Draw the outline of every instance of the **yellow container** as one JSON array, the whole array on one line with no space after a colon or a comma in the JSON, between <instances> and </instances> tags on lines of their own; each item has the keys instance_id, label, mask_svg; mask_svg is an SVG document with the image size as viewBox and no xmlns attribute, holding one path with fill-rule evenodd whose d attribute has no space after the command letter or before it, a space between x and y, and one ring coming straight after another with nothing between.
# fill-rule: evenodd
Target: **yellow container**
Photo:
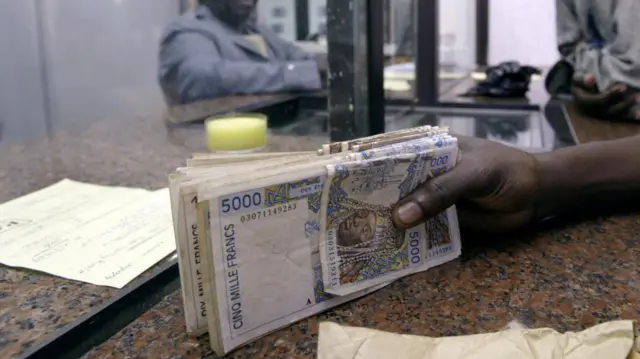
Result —
<instances>
[{"instance_id":1,"label":"yellow container","mask_svg":"<svg viewBox=\"0 0 640 359\"><path fill-rule=\"evenodd\" d=\"M241 153L258 152L264 149L267 143L267 118L265 115L252 113L235 113L226 115L208 118L205 122L207 141L207 145L210 150L214 152Z\"/></svg>"}]
</instances>

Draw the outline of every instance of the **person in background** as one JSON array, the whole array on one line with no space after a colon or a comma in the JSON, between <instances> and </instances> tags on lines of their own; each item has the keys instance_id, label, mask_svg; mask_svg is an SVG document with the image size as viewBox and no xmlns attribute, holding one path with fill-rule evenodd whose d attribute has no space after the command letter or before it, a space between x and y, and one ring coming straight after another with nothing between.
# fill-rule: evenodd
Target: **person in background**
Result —
<instances>
[{"instance_id":1,"label":"person in background","mask_svg":"<svg viewBox=\"0 0 640 359\"><path fill-rule=\"evenodd\" d=\"M258 24L256 20L256 12L257 0L201 0L199 5L169 24L161 40L159 55L159 81L168 102L184 104L195 101L232 95L312 90L316 90L322 87L321 77L326 69L326 59L303 51L294 45L280 38L276 33Z\"/></svg>"},{"instance_id":2,"label":"person in background","mask_svg":"<svg viewBox=\"0 0 640 359\"><path fill-rule=\"evenodd\" d=\"M427 181L418 189L395 205L391 211L394 223L398 229L408 229L435 216L451 206L456 205L461 226L479 231L506 232L552 217L585 212L585 208L600 211L640 205L640 156L635 155L640 151L640 135L623 139L597 142L565 148L541 154L531 154L492 141L475 138L459 137L459 146L462 154L459 163L450 171Z\"/></svg>"},{"instance_id":3,"label":"person in background","mask_svg":"<svg viewBox=\"0 0 640 359\"><path fill-rule=\"evenodd\" d=\"M638 93L640 89L640 6L639 0L556 0L557 10L557 40L561 59L547 75L547 89L552 95L571 94L578 108L586 115L609 120L640 121L640 111Z\"/></svg>"}]
</instances>

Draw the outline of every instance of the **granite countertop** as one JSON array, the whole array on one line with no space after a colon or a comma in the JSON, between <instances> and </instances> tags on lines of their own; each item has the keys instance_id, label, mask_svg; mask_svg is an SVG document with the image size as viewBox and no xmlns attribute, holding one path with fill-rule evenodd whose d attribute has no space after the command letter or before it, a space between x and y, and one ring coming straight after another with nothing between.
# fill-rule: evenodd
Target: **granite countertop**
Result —
<instances>
[{"instance_id":1,"label":"granite countertop","mask_svg":"<svg viewBox=\"0 0 640 359\"><path fill-rule=\"evenodd\" d=\"M523 234L504 239L484 238L481 245L466 242L462 259L398 281L375 293L267 336L228 355L235 358L283 357L310 358L315 356L318 322L325 320L398 332L437 336L477 333L498 330L513 318L533 326L549 326L559 330L579 330L599 322L615 319L640 319L640 216L634 215L618 215L541 231L536 234ZM99 184L132 186L154 189L167 186L167 174L182 164L189 153L205 151L202 124L196 124L166 129L163 120L167 115L159 113L122 120L105 120L83 128L67 129L46 138L25 142L0 141L0 203L23 195L66 178ZM0 357L12 357L112 297L118 290L72 281L26 270L0 266ZM186 336L180 291L175 291L110 339L86 354L86 358L124 357L137 358L199 357L212 355L207 338L193 339ZM271 134L269 147L271 151L313 150L328 138ZM186 113L201 113L209 110L187 109Z\"/></svg>"},{"instance_id":2,"label":"granite countertop","mask_svg":"<svg viewBox=\"0 0 640 359\"><path fill-rule=\"evenodd\" d=\"M491 237L477 238L471 243L463 243L463 256L458 260L400 280L374 293L271 334L231 353L226 358L314 358L318 339L318 324L322 321L332 321L347 325L361 326L400 333L433 336L448 336L481 333L499 330L514 319L530 327L550 327L560 331L581 330L602 322L620 319L640 319L640 215L620 215L590 220L542 230L535 234L526 233L506 238ZM215 357L208 344L208 337L190 338L186 335L180 292L176 291L106 342L86 354L83 358L188 358Z\"/></svg>"},{"instance_id":3,"label":"granite countertop","mask_svg":"<svg viewBox=\"0 0 640 359\"><path fill-rule=\"evenodd\" d=\"M134 117L124 120L105 120L80 128L64 129L48 137L21 141L3 140L0 145L0 203L16 198L52 184L65 178L91 183L159 189L167 186L167 174L185 163L185 159L192 153L206 151L203 125L199 123L169 129L165 126L166 112ZM18 355L48 335L77 319L116 294L117 289L72 281L29 270L12 268L0 265L0 358L12 357ZM314 150L328 139L319 137L287 136L272 134L269 139L269 151L284 151ZM198 116L211 111L212 104L202 103L182 111L189 116ZM246 99L239 99L239 106L248 106L252 103ZM257 98L261 102L279 99L262 97Z\"/></svg>"},{"instance_id":4,"label":"granite countertop","mask_svg":"<svg viewBox=\"0 0 640 359\"><path fill-rule=\"evenodd\" d=\"M481 333L499 330L514 319L530 327L550 327L560 331L578 331L602 322L620 319L640 320L640 215L630 214L604 217L542 228L535 232L520 233L508 236L463 237L463 256L458 260L400 280L374 293L266 336L229 354L227 358L315 358L319 323L326 320L348 325L361 326L401 333L432 336L445 336ZM122 357L135 358L173 357L186 358L216 357L210 348L207 337L191 338L186 334L180 291L176 291L104 343L87 353L84 358Z\"/></svg>"}]
</instances>

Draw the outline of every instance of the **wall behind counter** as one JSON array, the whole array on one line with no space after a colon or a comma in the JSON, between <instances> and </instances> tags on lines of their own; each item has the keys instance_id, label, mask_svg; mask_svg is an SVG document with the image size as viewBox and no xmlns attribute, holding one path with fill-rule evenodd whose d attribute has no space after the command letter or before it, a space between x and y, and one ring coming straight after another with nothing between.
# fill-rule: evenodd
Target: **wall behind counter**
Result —
<instances>
[{"instance_id":1,"label":"wall behind counter","mask_svg":"<svg viewBox=\"0 0 640 359\"><path fill-rule=\"evenodd\" d=\"M556 15L555 0L490 0L489 39L489 63L494 64L504 61L513 60L532 65L547 67L553 64L558 58L558 53L556 45Z\"/></svg>"}]
</instances>

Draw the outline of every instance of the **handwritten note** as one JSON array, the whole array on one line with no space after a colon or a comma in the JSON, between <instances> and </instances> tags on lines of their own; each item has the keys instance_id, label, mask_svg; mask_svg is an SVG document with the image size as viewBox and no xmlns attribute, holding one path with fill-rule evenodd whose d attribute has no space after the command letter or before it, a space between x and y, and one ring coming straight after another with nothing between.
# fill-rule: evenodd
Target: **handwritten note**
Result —
<instances>
[{"instance_id":1,"label":"handwritten note","mask_svg":"<svg viewBox=\"0 0 640 359\"><path fill-rule=\"evenodd\" d=\"M28 268L75 280L101 285L121 288L139 275L175 250L175 244L168 189L152 191L119 187L107 187L64 180L42 190L0 205L0 263L14 267Z\"/></svg>"}]
</instances>

